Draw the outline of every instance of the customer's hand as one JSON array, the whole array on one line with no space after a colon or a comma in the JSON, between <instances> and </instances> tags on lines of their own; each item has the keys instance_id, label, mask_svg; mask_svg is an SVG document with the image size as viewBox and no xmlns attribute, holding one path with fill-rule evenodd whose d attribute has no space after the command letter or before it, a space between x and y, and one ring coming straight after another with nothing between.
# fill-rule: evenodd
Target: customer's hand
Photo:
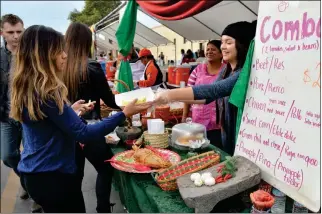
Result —
<instances>
[{"instance_id":1,"label":"customer's hand","mask_svg":"<svg viewBox=\"0 0 322 214\"><path fill-rule=\"evenodd\" d=\"M85 100L79 100L76 102L71 106L74 111L80 116L89 111L93 110L94 106L95 102L96 103L95 101L87 103L85 103Z\"/></svg>"},{"instance_id":2,"label":"customer's hand","mask_svg":"<svg viewBox=\"0 0 322 214\"><path fill-rule=\"evenodd\" d=\"M138 99L134 99L134 100L124 107L123 112L124 113L126 117L131 117L131 116L146 110L152 106L153 104L152 102L148 102L140 104L136 104L136 103Z\"/></svg>"},{"instance_id":3,"label":"customer's hand","mask_svg":"<svg viewBox=\"0 0 322 214\"><path fill-rule=\"evenodd\" d=\"M154 101L152 102L156 105L161 105L168 104L169 102L168 96L168 92L166 90L165 92L161 92L157 94Z\"/></svg>"}]
</instances>

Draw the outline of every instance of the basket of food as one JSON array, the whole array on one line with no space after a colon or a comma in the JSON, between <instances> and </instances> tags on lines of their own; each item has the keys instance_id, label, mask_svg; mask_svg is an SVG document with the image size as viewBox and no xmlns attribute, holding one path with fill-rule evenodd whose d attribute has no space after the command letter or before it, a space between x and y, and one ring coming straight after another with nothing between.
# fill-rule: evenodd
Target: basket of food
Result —
<instances>
[{"instance_id":1,"label":"basket of food","mask_svg":"<svg viewBox=\"0 0 322 214\"><path fill-rule=\"evenodd\" d=\"M149 145L155 148L165 148L169 147L169 135L167 130L166 129L165 133L161 134L150 134L146 131L143 133L141 137L137 140L136 144L138 145L144 143L145 145Z\"/></svg>"},{"instance_id":2,"label":"basket of food","mask_svg":"<svg viewBox=\"0 0 322 214\"><path fill-rule=\"evenodd\" d=\"M203 153L184 160L180 162L176 165L170 167L166 169L153 174L154 179L161 188L165 191L173 191L178 189L176 181L177 178L186 174L196 172L213 166L219 163L220 161L220 155L214 152L215 151L211 151L209 152Z\"/></svg>"},{"instance_id":3,"label":"basket of food","mask_svg":"<svg viewBox=\"0 0 322 214\"><path fill-rule=\"evenodd\" d=\"M184 103L180 102L174 102L170 104L170 115L175 116L182 116L183 113Z\"/></svg>"},{"instance_id":4,"label":"basket of food","mask_svg":"<svg viewBox=\"0 0 322 214\"><path fill-rule=\"evenodd\" d=\"M168 105L163 105L159 106L156 106L155 109L154 114L154 118L158 118L162 119L165 123L168 123L170 115L170 106Z\"/></svg>"},{"instance_id":5,"label":"basket of food","mask_svg":"<svg viewBox=\"0 0 322 214\"><path fill-rule=\"evenodd\" d=\"M105 118L110 116L111 112L115 111L117 112L121 110L119 109L114 109L109 107L104 104L103 103L100 107L100 114L102 118Z\"/></svg>"}]
</instances>

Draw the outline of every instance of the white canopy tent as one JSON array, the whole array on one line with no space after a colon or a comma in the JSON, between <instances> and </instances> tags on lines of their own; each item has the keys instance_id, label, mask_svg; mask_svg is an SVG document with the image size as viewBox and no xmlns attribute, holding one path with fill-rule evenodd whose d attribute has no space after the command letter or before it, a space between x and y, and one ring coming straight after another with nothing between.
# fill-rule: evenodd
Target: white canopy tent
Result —
<instances>
[{"instance_id":1,"label":"white canopy tent","mask_svg":"<svg viewBox=\"0 0 322 214\"><path fill-rule=\"evenodd\" d=\"M117 43L116 43L112 40L111 40L106 36L104 36L104 35L100 33L101 34L97 34L96 40L96 44L99 49L103 49L112 50L117 49Z\"/></svg>"},{"instance_id":2,"label":"white canopy tent","mask_svg":"<svg viewBox=\"0 0 322 214\"><path fill-rule=\"evenodd\" d=\"M134 41L134 45L137 47L142 48L146 48L155 46L164 45L171 43L173 43L171 41L152 30L139 22L137 22L136 25L136 31ZM112 44L116 44L116 46L113 45L113 49L116 50L117 48L117 41L115 35L116 32L119 25L119 21L115 21L101 29L96 32L98 36L97 35L97 40L105 44L109 43L109 40L111 40ZM100 34L106 38L105 40L100 39Z\"/></svg>"},{"instance_id":3,"label":"white canopy tent","mask_svg":"<svg viewBox=\"0 0 322 214\"><path fill-rule=\"evenodd\" d=\"M172 21L159 20L151 16L147 13L141 8L139 9L144 13L170 29L178 34L191 41L200 40L204 40L219 39L222 32L226 26L232 23L240 21L248 21L250 22L257 19L259 1L222 1L216 5L194 16L185 19Z\"/></svg>"}]
</instances>

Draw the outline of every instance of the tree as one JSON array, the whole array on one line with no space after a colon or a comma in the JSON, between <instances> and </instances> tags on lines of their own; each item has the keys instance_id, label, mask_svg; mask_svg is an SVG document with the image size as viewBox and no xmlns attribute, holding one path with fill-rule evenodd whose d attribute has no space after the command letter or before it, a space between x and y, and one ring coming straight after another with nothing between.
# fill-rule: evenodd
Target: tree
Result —
<instances>
[{"instance_id":1,"label":"tree","mask_svg":"<svg viewBox=\"0 0 322 214\"><path fill-rule=\"evenodd\" d=\"M101 1L91 0L85 0L85 6L83 10L81 11L76 10L78 9L74 9L74 11L70 12L68 19L73 22L80 22L90 26L96 23L107 15L118 6L121 2L118 0L105 0Z\"/></svg>"}]
</instances>

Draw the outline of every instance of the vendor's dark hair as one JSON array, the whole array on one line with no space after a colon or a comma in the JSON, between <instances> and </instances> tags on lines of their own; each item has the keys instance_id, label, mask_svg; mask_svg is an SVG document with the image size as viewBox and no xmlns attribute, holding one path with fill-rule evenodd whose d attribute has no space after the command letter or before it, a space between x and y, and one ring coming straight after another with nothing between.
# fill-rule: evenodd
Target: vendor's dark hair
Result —
<instances>
[{"instance_id":1,"label":"vendor's dark hair","mask_svg":"<svg viewBox=\"0 0 322 214\"><path fill-rule=\"evenodd\" d=\"M155 60L153 55L149 55L145 57L147 57L147 59L151 59Z\"/></svg>"},{"instance_id":2,"label":"vendor's dark hair","mask_svg":"<svg viewBox=\"0 0 322 214\"><path fill-rule=\"evenodd\" d=\"M188 48L186 55L186 57L190 59L195 58L193 56L193 52L189 49Z\"/></svg>"},{"instance_id":3,"label":"vendor's dark hair","mask_svg":"<svg viewBox=\"0 0 322 214\"><path fill-rule=\"evenodd\" d=\"M210 44L214 45L221 53L221 41L219 40L212 40L208 42L207 45L208 46Z\"/></svg>"}]
</instances>

